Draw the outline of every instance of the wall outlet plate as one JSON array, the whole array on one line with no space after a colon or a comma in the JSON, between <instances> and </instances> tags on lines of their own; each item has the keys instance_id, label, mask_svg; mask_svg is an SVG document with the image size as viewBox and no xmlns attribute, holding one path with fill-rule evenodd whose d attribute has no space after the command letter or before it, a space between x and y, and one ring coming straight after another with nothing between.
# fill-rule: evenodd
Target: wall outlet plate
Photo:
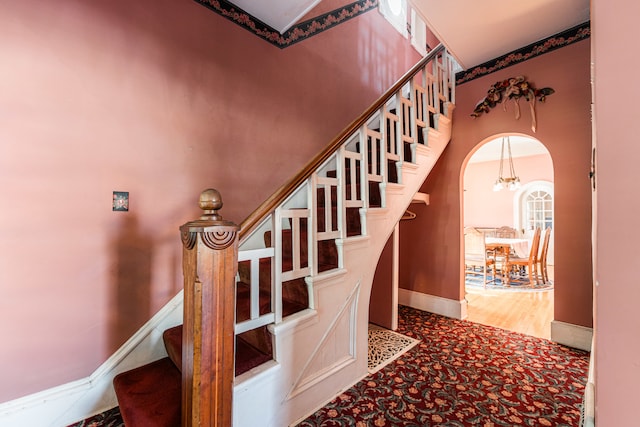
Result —
<instances>
[{"instance_id":1,"label":"wall outlet plate","mask_svg":"<svg viewBox=\"0 0 640 427\"><path fill-rule=\"evenodd\" d=\"M113 206L112 211L129 211L129 192L115 191L113 193Z\"/></svg>"}]
</instances>

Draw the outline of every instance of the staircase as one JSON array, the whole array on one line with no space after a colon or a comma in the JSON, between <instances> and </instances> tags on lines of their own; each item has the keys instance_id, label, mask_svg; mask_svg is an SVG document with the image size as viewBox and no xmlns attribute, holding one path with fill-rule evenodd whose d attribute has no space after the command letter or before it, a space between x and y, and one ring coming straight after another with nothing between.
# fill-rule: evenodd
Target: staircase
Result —
<instances>
[{"instance_id":1,"label":"staircase","mask_svg":"<svg viewBox=\"0 0 640 427\"><path fill-rule=\"evenodd\" d=\"M452 61L442 47L438 47L409 72L285 186L272 196L241 225L235 292L235 380L233 384L233 424L237 426L286 426L300 420L367 374L367 334L369 298L377 261L388 238L450 139L454 95ZM181 383L183 327L178 326L164 331L163 338L167 357L115 376L114 387L124 421L127 426L179 426L181 418Z\"/></svg>"}]
</instances>

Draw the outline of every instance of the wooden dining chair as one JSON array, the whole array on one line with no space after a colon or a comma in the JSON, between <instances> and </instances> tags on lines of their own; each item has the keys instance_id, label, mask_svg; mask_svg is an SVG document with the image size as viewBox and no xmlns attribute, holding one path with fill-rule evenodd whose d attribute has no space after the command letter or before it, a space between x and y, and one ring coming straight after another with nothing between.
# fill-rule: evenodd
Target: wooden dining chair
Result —
<instances>
[{"instance_id":1,"label":"wooden dining chair","mask_svg":"<svg viewBox=\"0 0 640 427\"><path fill-rule=\"evenodd\" d=\"M550 238L551 228L547 227L545 230L543 241L538 259L538 274L543 284L548 283L549 279L548 275L547 264L548 250Z\"/></svg>"},{"instance_id":2,"label":"wooden dining chair","mask_svg":"<svg viewBox=\"0 0 640 427\"><path fill-rule=\"evenodd\" d=\"M509 258L509 266L514 267L527 268L529 280L529 284L533 287L537 280L538 252L541 232L540 228L536 228L533 236L528 258L523 258L515 256ZM507 280L509 280L509 275L507 274Z\"/></svg>"},{"instance_id":3,"label":"wooden dining chair","mask_svg":"<svg viewBox=\"0 0 640 427\"><path fill-rule=\"evenodd\" d=\"M495 233L495 237L500 238L514 238L518 237L517 231L515 228L507 226L503 226L496 229Z\"/></svg>"},{"instance_id":4,"label":"wooden dining chair","mask_svg":"<svg viewBox=\"0 0 640 427\"><path fill-rule=\"evenodd\" d=\"M488 272L491 266L495 265L495 259L487 256L485 245L485 237L483 233L473 227L466 227L464 230L464 234L465 270L465 274L478 275L482 274L483 282L483 287L486 288Z\"/></svg>"}]
</instances>

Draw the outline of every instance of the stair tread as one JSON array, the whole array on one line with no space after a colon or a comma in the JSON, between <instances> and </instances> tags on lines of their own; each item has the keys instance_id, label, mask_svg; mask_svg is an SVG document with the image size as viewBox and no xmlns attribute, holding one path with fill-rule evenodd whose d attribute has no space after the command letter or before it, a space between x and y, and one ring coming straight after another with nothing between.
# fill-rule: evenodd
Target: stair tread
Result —
<instances>
[{"instance_id":1,"label":"stair tread","mask_svg":"<svg viewBox=\"0 0 640 427\"><path fill-rule=\"evenodd\" d=\"M235 376L240 375L255 367L272 360L272 355L264 352L258 349L246 341L241 336L236 336L236 345ZM170 359L178 369L181 369L182 361L182 336L183 326L179 325L168 329L163 333L163 337L166 349Z\"/></svg>"},{"instance_id":2,"label":"stair tread","mask_svg":"<svg viewBox=\"0 0 640 427\"><path fill-rule=\"evenodd\" d=\"M181 371L182 367L182 324L174 327L167 329L163 332L163 339L164 343L168 356L173 362L176 367Z\"/></svg>"},{"instance_id":3,"label":"stair tread","mask_svg":"<svg viewBox=\"0 0 640 427\"><path fill-rule=\"evenodd\" d=\"M238 336L236 339L236 350L235 373L236 376L240 375L262 364L272 360L272 354L266 354L247 342Z\"/></svg>"},{"instance_id":4,"label":"stair tread","mask_svg":"<svg viewBox=\"0 0 640 427\"><path fill-rule=\"evenodd\" d=\"M161 427L176 427L181 425L181 374L172 361L167 357L137 368L119 374L114 378L113 382L123 420L127 427L144 427L148 426Z\"/></svg>"},{"instance_id":5,"label":"stair tread","mask_svg":"<svg viewBox=\"0 0 640 427\"><path fill-rule=\"evenodd\" d=\"M250 319L250 285L243 282L238 282L237 284L236 317L236 321L239 322ZM283 297L282 301L283 313L283 318L300 311L306 309L309 305L289 299ZM271 293L264 290L259 290L259 314L262 315L271 311Z\"/></svg>"}]
</instances>

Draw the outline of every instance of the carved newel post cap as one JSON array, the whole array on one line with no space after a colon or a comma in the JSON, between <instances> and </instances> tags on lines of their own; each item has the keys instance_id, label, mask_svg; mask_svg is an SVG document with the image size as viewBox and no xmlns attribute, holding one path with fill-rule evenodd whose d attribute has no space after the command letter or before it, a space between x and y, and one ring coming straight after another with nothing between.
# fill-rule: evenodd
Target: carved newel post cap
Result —
<instances>
[{"instance_id":1,"label":"carved newel post cap","mask_svg":"<svg viewBox=\"0 0 640 427\"><path fill-rule=\"evenodd\" d=\"M203 191L202 192L199 199L199 207L203 210L203 214L200 218L201 220L220 221L222 220L222 216L217 212L222 208L223 204L221 195L217 190L209 188Z\"/></svg>"},{"instance_id":2,"label":"carved newel post cap","mask_svg":"<svg viewBox=\"0 0 640 427\"><path fill-rule=\"evenodd\" d=\"M216 233L222 233L221 229L228 229L234 233L241 228L231 221L225 221L218 212L222 207L222 197L218 191L212 188L209 188L200 193L200 199L198 203L202 212L202 216L194 221L190 221L180 227L180 231L183 235L183 239L191 240L193 236L189 237L191 233L198 233L209 232L213 228L217 229ZM190 245L196 241L194 240Z\"/></svg>"}]
</instances>

